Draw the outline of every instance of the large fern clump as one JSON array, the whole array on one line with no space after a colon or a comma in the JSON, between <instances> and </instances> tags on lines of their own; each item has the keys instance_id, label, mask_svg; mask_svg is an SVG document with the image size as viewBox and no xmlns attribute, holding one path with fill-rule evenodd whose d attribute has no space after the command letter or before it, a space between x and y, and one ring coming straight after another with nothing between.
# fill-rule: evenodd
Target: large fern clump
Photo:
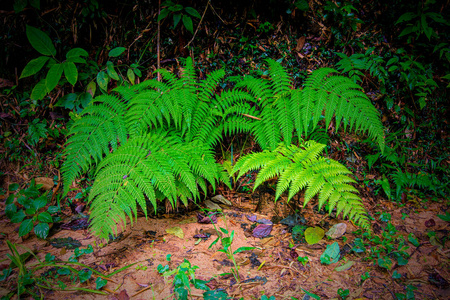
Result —
<instances>
[{"instance_id":1,"label":"large fern clump","mask_svg":"<svg viewBox=\"0 0 450 300\"><path fill-rule=\"evenodd\" d=\"M233 104L240 105L250 96L242 91L229 91L216 96L215 89L226 73L222 70L216 71L205 80L197 82L192 62L189 58L180 78L164 70L160 70L164 81L149 80L135 86L115 88L111 95L98 96L83 112L70 129L65 151L66 158L62 168L65 192L67 193L71 184L77 177L91 169L95 170L95 180L89 196L91 207L91 228L97 236L105 238L117 233L118 226L125 227L128 216L132 223L137 216L138 205L147 216L147 202L151 203L156 210L158 200L168 199L174 206L179 199L187 206L188 199L198 199L200 189L206 193L208 184L214 186L218 181L229 182L228 177L222 166L214 160L213 146L223 137L223 132L234 133L244 131L247 125L246 120L232 121L239 114L229 109Z\"/></svg>"},{"instance_id":2,"label":"large fern clump","mask_svg":"<svg viewBox=\"0 0 450 300\"><path fill-rule=\"evenodd\" d=\"M133 86L115 88L111 94L96 97L74 123L70 130L64 153L66 158L62 168L65 194L75 179L90 170L94 171L95 180L89 196L91 207L91 228L98 237L107 238L118 233L119 227L124 228L128 219L133 223L139 207L147 216L147 203L151 203L155 209L159 200L168 199L174 206L179 200L186 205L189 199L195 200L199 198L201 189L206 195L209 184L214 188L219 181L229 184L229 177L224 168L214 160L214 147L226 135L241 133L250 133L265 151L240 158L232 172L239 172L239 177L251 170L261 169L255 188L261 183L274 177L279 177L276 199L285 191L289 191L288 200L302 189L306 187L305 204L318 194L320 206L328 202L330 210L335 208L367 229L369 223L363 206L355 188L349 185L354 181L346 175L350 173L341 163L319 156L325 146L314 142L303 142L303 138L311 136L320 129L322 118L326 127L334 117L336 125L366 133L378 142L380 149L384 147L383 129L378 113L358 85L347 78L337 75L333 69L320 69L314 72L306 82L303 89L292 89L289 75L278 62L268 60L270 79L247 77L238 80L235 88L216 93L217 86L224 80L225 74L223 70L214 71L204 80L197 80L192 60L188 58L179 78L166 70L159 70L164 81L148 80Z\"/></svg>"}]
</instances>

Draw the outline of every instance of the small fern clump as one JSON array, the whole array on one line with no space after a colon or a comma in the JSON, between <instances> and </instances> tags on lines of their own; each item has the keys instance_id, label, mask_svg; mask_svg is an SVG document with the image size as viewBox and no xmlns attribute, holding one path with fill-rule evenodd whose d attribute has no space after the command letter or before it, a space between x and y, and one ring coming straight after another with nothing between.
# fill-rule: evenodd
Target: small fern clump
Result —
<instances>
[{"instance_id":1,"label":"small fern clump","mask_svg":"<svg viewBox=\"0 0 450 300\"><path fill-rule=\"evenodd\" d=\"M347 175L352 173L349 170L337 161L320 156L323 150L327 146L313 141L300 143L300 146L292 145L287 147L282 143L273 151L264 151L260 153L255 153L245 156L238 161L234 167L234 172L239 172L238 177L242 176L249 171L260 169L254 184L254 190L262 183L270 179L278 177L278 181L276 191L275 201L287 190L289 190L287 202L301 190L305 188L304 206L315 196L319 194L318 199L319 209L328 202L328 209L330 214L335 207L338 215L343 211L343 217L348 217L359 224L363 228L368 229L370 225L366 212L361 199L357 194L358 192L350 183L356 182Z\"/></svg>"},{"instance_id":2,"label":"small fern clump","mask_svg":"<svg viewBox=\"0 0 450 300\"><path fill-rule=\"evenodd\" d=\"M206 194L209 184L213 187L220 181L229 184L229 176L223 166L214 161L214 147L226 135L245 133L252 134L264 151L241 158L232 170L241 176L249 170L261 169L255 187L273 177L279 177L276 198L289 189L288 199L306 187L305 204L318 194L320 207L328 201L330 210L335 207L365 228L369 225L361 200L356 194L357 190L348 184L354 181L347 176L350 172L338 162L319 156L325 146L316 142L302 142L305 136L327 141L320 125L322 119L327 127L334 116L336 125L364 132L377 141L382 150L384 146L383 127L376 110L357 84L345 77L337 75L333 69L319 69L307 80L303 89L292 89L290 78L282 66L273 60L268 60L270 80L248 77L238 81L235 88L216 94L216 88L226 75L223 70L214 71L204 80L197 80L192 60L188 58L179 78L165 70L159 70L164 81L148 80L133 86L115 88L111 94L96 97L74 123L70 130L65 150L66 159L62 167L65 194L76 178L90 170L95 170L95 180L89 196L91 207L91 228L97 236L105 238L118 233L118 227L124 228L128 218L132 224L139 207L147 216L147 201L156 209L158 201L167 199L174 205L179 201L187 205L189 199L195 200L199 198L201 189Z\"/></svg>"}]
</instances>

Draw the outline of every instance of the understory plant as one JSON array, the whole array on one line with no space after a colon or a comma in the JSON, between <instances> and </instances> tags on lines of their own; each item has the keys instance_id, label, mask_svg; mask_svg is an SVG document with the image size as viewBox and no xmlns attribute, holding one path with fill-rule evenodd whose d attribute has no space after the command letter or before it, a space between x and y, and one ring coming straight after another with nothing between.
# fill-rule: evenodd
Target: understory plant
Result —
<instances>
[{"instance_id":1,"label":"understory plant","mask_svg":"<svg viewBox=\"0 0 450 300\"><path fill-rule=\"evenodd\" d=\"M214 189L219 181L229 186L230 178L222 165L216 162L213 148L227 135L242 133L251 134L263 151L240 158L232 171L242 176L249 170L261 169L255 187L267 180L278 177L277 198L285 191L289 191L289 199L302 189L306 189L305 204L317 194L321 205L329 201L331 211L335 206L364 228L369 228L369 220L355 188L348 184L354 181L348 176L350 172L338 162L322 157L323 145L316 142L303 140L322 127L328 128L332 121L336 129L341 128L368 134L379 146L382 152L384 148L384 131L379 114L368 98L357 84L330 68L325 68L314 71L301 89L293 89L290 77L280 63L268 58L269 79L257 78L249 76L237 78L235 87L216 94L217 86L224 81L225 70L214 71L204 80L197 79L192 61L189 57L179 77L165 70L158 70L164 81L148 80L133 86L115 88L111 94L96 97L83 111L70 129L65 149L66 159L62 167L65 193L76 178L94 168L95 180L89 196L91 207L91 228L98 237L106 238L124 228L128 217L132 224L139 206L147 217L147 203L151 203L155 210L158 202L167 198L174 207L179 200L186 205L189 199L198 200L201 190L206 194L210 185Z\"/></svg>"},{"instance_id":2,"label":"understory plant","mask_svg":"<svg viewBox=\"0 0 450 300\"><path fill-rule=\"evenodd\" d=\"M232 245L234 238L235 231L233 229L230 234L228 227L225 214L222 213L223 215L226 227L219 227L219 230L211 219L211 221L217 233L218 237L212 242L208 248L209 249L215 245L220 240L221 244L221 248L217 250L225 254L226 254L227 258L232 261L234 267L231 268L231 273L224 273L220 275L227 275L231 274L235 278L236 282L240 283L240 279L239 270L240 268L235 259L235 255L242 252L249 251L255 249L255 247L240 247L233 252Z\"/></svg>"},{"instance_id":3,"label":"understory plant","mask_svg":"<svg viewBox=\"0 0 450 300\"><path fill-rule=\"evenodd\" d=\"M33 179L29 187L16 192L18 189L18 184L11 184L9 187L10 194L6 201L5 214L11 221L13 223L20 223L19 229L18 231L19 237L25 236L33 230L36 235L40 238L45 239L48 235L50 228L50 224L58 222L60 218L53 215L60 211L57 206L49 206L45 209L48 201L47 193L42 194L38 189L43 185L36 185L34 179Z\"/></svg>"},{"instance_id":4,"label":"understory plant","mask_svg":"<svg viewBox=\"0 0 450 300\"><path fill-rule=\"evenodd\" d=\"M17 271L15 278L14 290L11 291L5 299L10 299L16 294L18 299L22 298L26 295L30 295L35 299L44 299L44 290L61 291L80 291L98 294L107 295L102 291L98 290L106 284L104 277L112 276L118 272L106 276L92 268L82 263L78 262L77 258L84 254L92 253L93 249L90 245L87 249L76 249L75 253L69 258L69 261L59 261L51 254L47 253L43 261L29 249L6 240L10 253L5 254L10 261L9 268L5 268L0 275L0 281L6 280L10 280L15 271ZM96 289L76 286L77 285L91 280L95 276ZM29 257L32 257L38 262L29 264L25 264ZM18 246L24 248L26 252L19 255ZM119 272L131 266L121 268Z\"/></svg>"}]
</instances>

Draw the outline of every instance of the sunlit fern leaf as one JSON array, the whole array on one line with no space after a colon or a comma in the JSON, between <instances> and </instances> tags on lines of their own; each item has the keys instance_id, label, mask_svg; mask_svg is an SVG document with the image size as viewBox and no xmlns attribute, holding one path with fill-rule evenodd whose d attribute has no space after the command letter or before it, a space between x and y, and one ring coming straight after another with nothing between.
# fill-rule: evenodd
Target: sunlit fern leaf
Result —
<instances>
[{"instance_id":1,"label":"sunlit fern leaf","mask_svg":"<svg viewBox=\"0 0 450 300\"><path fill-rule=\"evenodd\" d=\"M342 211L344 217L348 217L366 229L370 226L362 201L357 195L358 191L347 182L355 182L345 174L351 173L347 168L338 162L321 156L319 150L322 150L325 146L312 141L302 143L299 148L293 145L287 147L282 143L273 151L267 150L261 153L253 153L240 158L233 169L233 173L238 172L238 178L242 176L249 171L260 169L255 181L255 188L262 183L275 177L279 178L277 185L276 198L275 200L279 198L284 191L289 190L288 201L301 190L305 188L304 206L314 197L318 194L320 208L328 202L332 210L337 204L338 214Z\"/></svg>"},{"instance_id":2,"label":"sunlit fern leaf","mask_svg":"<svg viewBox=\"0 0 450 300\"><path fill-rule=\"evenodd\" d=\"M266 99L267 99L273 96L273 92L269 81L259 78L255 78L251 76L246 76L236 83L236 88L245 87L250 93L254 97L254 101L258 103L265 103Z\"/></svg>"},{"instance_id":3,"label":"sunlit fern leaf","mask_svg":"<svg viewBox=\"0 0 450 300\"><path fill-rule=\"evenodd\" d=\"M267 59L266 61L269 67L270 71L269 73L272 80L271 82L272 90L273 90L275 95L278 94L282 94L290 91L291 89L291 79L284 68L281 65L281 64L271 59Z\"/></svg>"},{"instance_id":4,"label":"sunlit fern leaf","mask_svg":"<svg viewBox=\"0 0 450 300\"><path fill-rule=\"evenodd\" d=\"M337 71L329 68L324 68L314 71L306 81L303 91L305 102L303 110L303 117L308 118L313 113L312 130L315 130L315 124L319 119L318 113L325 109L326 128L334 115L336 120L336 130L341 124L345 129L349 126L366 133L372 138L376 140L381 150L384 150L384 129L380 119L380 115L368 98L362 91L361 87L348 78L340 75L336 75ZM304 126L306 132L309 126Z\"/></svg>"},{"instance_id":5,"label":"sunlit fern leaf","mask_svg":"<svg viewBox=\"0 0 450 300\"><path fill-rule=\"evenodd\" d=\"M120 98L110 95L96 97L84 110L81 114L79 119L76 120L70 129L68 135L69 137L64 152L66 158L62 166L62 173L64 181L64 192L67 193L71 184L78 176L87 171L92 166L96 164L112 149L116 149L119 143L125 142L127 138L127 134L126 125L123 116L126 109L126 105Z\"/></svg>"},{"instance_id":6,"label":"sunlit fern leaf","mask_svg":"<svg viewBox=\"0 0 450 300\"><path fill-rule=\"evenodd\" d=\"M199 84L199 92L198 97L201 101L206 102L210 102L213 98L215 94L215 91L219 83L223 80L225 76L225 72L223 69L219 69L212 72L208 75L206 79L201 81Z\"/></svg>"}]
</instances>

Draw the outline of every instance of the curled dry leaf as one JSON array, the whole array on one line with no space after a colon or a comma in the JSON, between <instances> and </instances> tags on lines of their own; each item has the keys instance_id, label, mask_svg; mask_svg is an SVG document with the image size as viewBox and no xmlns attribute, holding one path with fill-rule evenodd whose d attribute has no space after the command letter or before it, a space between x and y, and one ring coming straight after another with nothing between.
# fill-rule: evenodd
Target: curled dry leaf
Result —
<instances>
[{"instance_id":1,"label":"curled dry leaf","mask_svg":"<svg viewBox=\"0 0 450 300\"><path fill-rule=\"evenodd\" d=\"M425 220L425 225L427 228L432 227L434 227L436 224L434 220L435 219L430 219L426 221Z\"/></svg>"}]
</instances>

